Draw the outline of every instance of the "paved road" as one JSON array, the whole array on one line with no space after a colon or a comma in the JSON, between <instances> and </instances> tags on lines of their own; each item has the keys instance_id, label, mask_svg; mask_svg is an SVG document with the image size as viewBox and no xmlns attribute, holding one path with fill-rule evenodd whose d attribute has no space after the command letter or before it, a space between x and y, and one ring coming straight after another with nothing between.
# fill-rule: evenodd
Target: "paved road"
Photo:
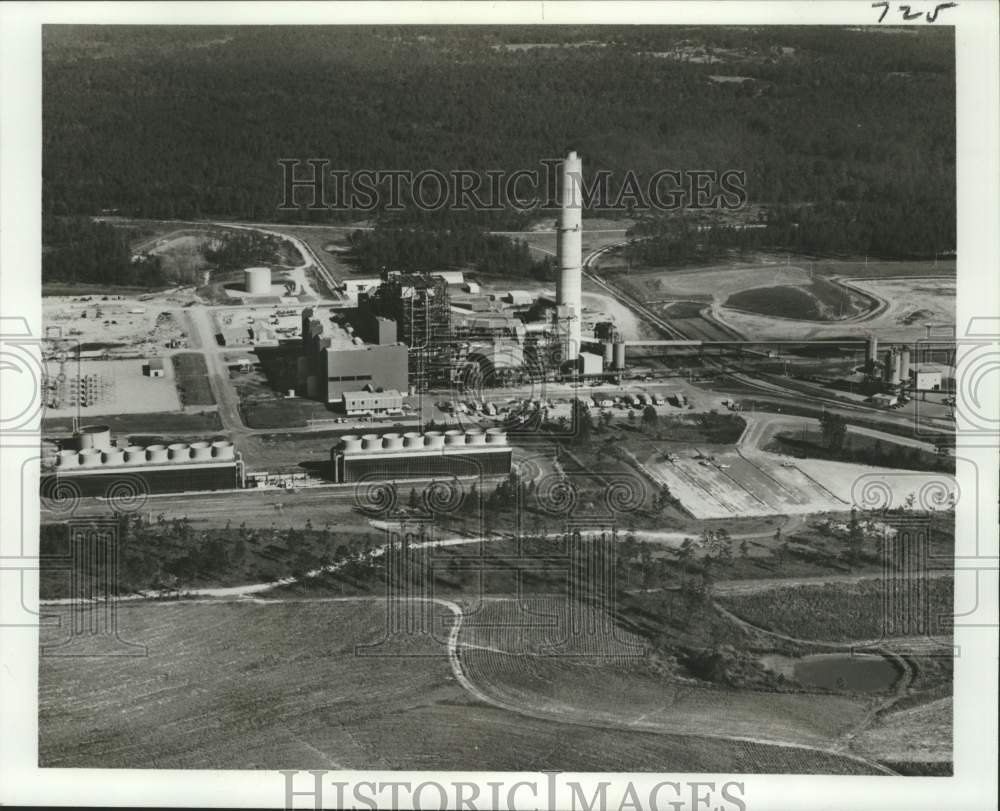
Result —
<instances>
[{"instance_id":1,"label":"paved road","mask_svg":"<svg viewBox=\"0 0 1000 811\"><path fill-rule=\"evenodd\" d=\"M209 382L218 407L218 411L224 429L237 437L245 433L249 430L242 420L239 410L239 400L234 388L229 382L229 372L217 348L214 329L212 324L210 311L203 307L193 307L185 310L192 327L191 336L201 350L207 365Z\"/></svg>"}]
</instances>

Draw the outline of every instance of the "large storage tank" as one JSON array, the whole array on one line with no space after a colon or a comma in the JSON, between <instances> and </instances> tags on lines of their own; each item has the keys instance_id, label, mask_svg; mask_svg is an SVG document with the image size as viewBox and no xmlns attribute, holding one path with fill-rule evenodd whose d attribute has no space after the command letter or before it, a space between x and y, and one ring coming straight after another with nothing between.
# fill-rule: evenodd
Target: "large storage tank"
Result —
<instances>
[{"instance_id":1,"label":"large storage tank","mask_svg":"<svg viewBox=\"0 0 1000 811\"><path fill-rule=\"evenodd\" d=\"M233 443L228 440L219 440L212 443L212 450L213 458L217 459L230 460L235 459L235 448Z\"/></svg>"},{"instance_id":2,"label":"large storage tank","mask_svg":"<svg viewBox=\"0 0 1000 811\"><path fill-rule=\"evenodd\" d=\"M459 429L452 429L446 431L444 436L446 445L448 446L465 445L465 432Z\"/></svg>"},{"instance_id":3,"label":"large storage tank","mask_svg":"<svg viewBox=\"0 0 1000 811\"><path fill-rule=\"evenodd\" d=\"M124 451L118 448L111 448L104 451L102 455L102 461L104 465L120 466L125 464Z\"/></svg>"},{"instance_id":4,"label":"large storage tank","mask_svg":"<svg viewBox=\"0 0 1000 811\"><path fill-rule=\"evenodd\" d=\"M492 445L507 445L507 435L502 429L496 428L489 428L486 433L486 443Z\"/></svg>"},{"instance_id":5,"label":"large storage tank","mask_svg":"<svg viewBox=\"0 0 1000 811\"><path fill-rule=\"evenodd\" d=\"M401 450L404 444L402 436L397 433L388 433L382 436L382 448L385 450Z\"/></svg>"},{"instance_id":6,"label":"large storage tank","mask_svg":"<svg viewBox=\"0 0 1000 811\"><path fill-rule=\"evenodd\" d=\"M76 446L79 450L94 448L101 450L111 447L111 435L110 428L105 425L83 426L80 431L74 435L74 439Z\"/></svg>"},{"instance_id":7,"label":"large storage tank","mask_svg":"<svg viewBox=\"0 0 1000 811\"><path fill-rule=\"evenodd\" d=\"M63 450L58 452L55 463L58 468L74 468L80 465L79 454L76 450Z\"/></svg>"},{"instance_id":8,"label":"large storage tank","mask_svg":"<svg viewBox=\"0 0 1000 811\"><path fill-rule=\"evenodd\" d=\"M164 463L168 461L168 454L167 449L164 445L156 444L154 445L146 446L146 457L148 462L153 463Z\"/></svg>"},{"instance_id":9,"label":"large storage tank","mask_svg":"<svg viewBox=\"0 0 1000 811\"><path fill-rule=\"evenodd\" d=\"M99 467L102 463L102 453L99 449L93 448L88 448L79 452L79 462L81 467Z\"/></svg>"},{"instance_id":10,"label":"large storage tank","mask_svg":"<svg viewBox=\"0 0 1000 811\"><path fill-rule=\"evenodd\" d=\"M445 439L441 432L435 431L429 431L424 434L425 446L429 448L440 448L444 446Z\"/></svg>"},{"instance_id":11,"label":"large storage tank","mask_svg":"<svg viewBox=\"0 0 1000 811\"><path fill-rule=\"evenodd\" d=\"M419 432L406 432L403 436L404 447L409 449L422 448L424 443L424 438Z\"/></svg>"},{"instance_id":12,"label":"large storage tank","mask_svg":"<svg viewBox=\"0 0 1000 811\"><path fill-rule=\"evenodd\" d=\"M381 438L375 434L366 434L361 436L361 441L363 450L368 451L380 450L382 446Z\"/></svg>"},{"instance_id":13,"label":"large storage tank","mask_svg":"<svg viewBox=\"0 0 1000 811\"><path fill-rule=\"evenodd\" d=\"M618 341L613 346L613 368L616 370L624 370L626 365L626 354L625 343L622 341Z\"/></svg>"},{"instance_id":14,"label":"large storage tank","mask_svg":"<svg viewBox=\"0 0 1000 811\"><path fill-rule=\"evenodd\" d=\"M866 355L865 353L866 368L871 369L877 361L878 344L878 340L876 336L870 335L867 340L866 345Z\"/></svg>"},{"instance_id":15,"label":"large storage tank","mask_svg":"<svg viewBox=\"0 0 1000 811\"><path fill-rule=\"evenodd\" d=\"M139 465L143 464L147 461L146 454L146 448L141 446L135 446L129 445L124 450L125 462L129 465Z\"/></svg>"},{"instance_id":16,"label":"large storage tank","mask_svg":"<svg viewBox=\"0 0 1000 811\"><path fill-rule=\"evenodd\" d=\"M168 458L172 461L178 461L190 459L190 449L188 443L173 443L167 446L168 454Z\"/></svg>"},{"instance_id":17,"label":"large storage tank","mask_svg":"<svg viewBox=\"0 0 1000 811\"><path fill-rule=\"evenodd\" d=\"M897 352L893 354L892 372L890 380L890 384L895 385L899 385L901 378L901 353Z\"/></svg>"},{"instance_id":18,"label":"large storage tank","mask_svg":"<svg viewBox=\"0 0 1000 811\"><path fill-rule=\"evenodd\" d=\"M190 445L190 459L198 461L212 460L212 447L210 443L206 442L195 442Z\"/></svg>"},{"instance_id":19,"label":"large storage tank","mask_svg":"<svg viewBox=\"0 0 1000 811\"><path fill-rule=\"evenodd\" d=\"M466 432L465 439L467 445L486 445L486 435L481 430L475 429L471 429Z\"/></svg>"},{"instance_id":20,"label":"large storage tank","mask_svg":"<svg viewBox=\"0 0 1000 811\"><path fill-rule=\"evenodd\" d=\"M362 442L361 438L355 435L345 435L341 437L341 446L344 451L348 453L355 453L361 451L362 447Z\"/></svg>"},{"instance_id":21,"label":"large storage tank","mask_svg":"<svg viewBox=\"0 0 1000 811\"><path fill-rule=\"evenodd\" d=\"M265 267L252 267L244 270L245 286L245 291L252 295L270 295L271 291L271 272L269 268Z\"/></svg>"}]
</instances>

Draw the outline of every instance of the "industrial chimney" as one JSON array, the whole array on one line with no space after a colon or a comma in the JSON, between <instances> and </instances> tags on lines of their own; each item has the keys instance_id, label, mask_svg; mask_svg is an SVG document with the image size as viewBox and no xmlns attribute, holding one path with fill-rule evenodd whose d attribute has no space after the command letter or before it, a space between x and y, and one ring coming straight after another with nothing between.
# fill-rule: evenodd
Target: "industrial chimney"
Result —
<instances>
[{"instance_id":1,"label":"industrial chimney","mask_svg":"<svg viewBox=\"0 0 1000 811\"><path fill-rule=\"evenodd\" d=\"M557 300L560 331L565 341L564 360L576 360L580 351L582 307L581 289L582 279L582 195L583 189L582 162L575 151L570 151L563 162L560 183L560 209L557 230L557 261L558 269Z\"/></svg>"}]
</instances>

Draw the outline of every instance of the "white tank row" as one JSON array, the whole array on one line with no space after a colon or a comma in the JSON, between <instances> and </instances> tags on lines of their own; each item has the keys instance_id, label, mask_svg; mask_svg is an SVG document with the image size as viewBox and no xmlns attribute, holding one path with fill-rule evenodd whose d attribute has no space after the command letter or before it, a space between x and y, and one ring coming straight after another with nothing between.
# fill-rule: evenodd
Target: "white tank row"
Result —
<instances>
[{"instance_id":1,"label":"white tank row","mask_svg":"<svg viewBox=\"0 0 1000 811\"><path fill-rule=\"evenodd\" d=\"M186 463L195 462L217 462L235 460L235 448L232 442L225 439L213 442L175 443L168 446L161 445L97 448L86 448L80 451L74 450L62 450L55 453L54 460L56 468L89 468L105 466L138 466L150 464Z\"/></svg>"},{"instance_id":2,"label":"white tank row","mask_svg":"<svg viewBox=\"0 0 1000 811\"><path fill-rule=\"evenodd\" d=\"M485 432L475 429L464 430L452 429L444 432L430 431L425 433L409 432L403 434L389 433L380 436L375 434L355 435L344 435L339 442L336 448L346 453L360 453L369 452L448 448L474 446L495 446L508 444L507 434L499 428L489 428Z\"/></svg>"}]
</instances>

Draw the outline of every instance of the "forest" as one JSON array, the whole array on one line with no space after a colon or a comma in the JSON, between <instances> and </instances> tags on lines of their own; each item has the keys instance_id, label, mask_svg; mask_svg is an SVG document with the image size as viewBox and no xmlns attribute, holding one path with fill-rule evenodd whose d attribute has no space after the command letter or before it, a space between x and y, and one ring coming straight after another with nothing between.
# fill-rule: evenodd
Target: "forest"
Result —
<instances>
[{"instance_id":1,"label":"forest","mask_svg":"<svg viewBox=\"0 0 1000 811\"><path fill-rule=\"evenodd\" d=\"M551 281L555 277L550 257L538 261L532 258L528 245L522 240L514 240L502 235L487 234L474 227L455 228L450 230L380 227L373 230L352 232L349 238L352 258L363 273L377 275L385 268L413 272L428 272L448 267L457 268L473 267L483 273L510 276L529 275L541 281Z\"/></svg>"},{"instance_id":2,"label":"forest","mask_svg":"<svg viewBox=\"0 0 1000 811\"><path fill-rule=\"evenodd\" d=\"M131 217L351 221L351 213L320 210L279 211L282 189L280 158L324 158L345 171L366 168L502 170L539 169L539 160L560 156L569 145L583 154L586 171L634 172L644 178L662 169L745 170L750 202L767 213L767 228L740 238L794 250L916 257L955 250L955 61L953 29L937 26L890 34L880 29L816 27L406 27L215 27L47 26L43 38L43 215L116 213ZM509 230L524 222L524 211L440 213L441 218ZM416 212L396 212L395 225L427 218Z\"/></svg>"}]
</instances>

